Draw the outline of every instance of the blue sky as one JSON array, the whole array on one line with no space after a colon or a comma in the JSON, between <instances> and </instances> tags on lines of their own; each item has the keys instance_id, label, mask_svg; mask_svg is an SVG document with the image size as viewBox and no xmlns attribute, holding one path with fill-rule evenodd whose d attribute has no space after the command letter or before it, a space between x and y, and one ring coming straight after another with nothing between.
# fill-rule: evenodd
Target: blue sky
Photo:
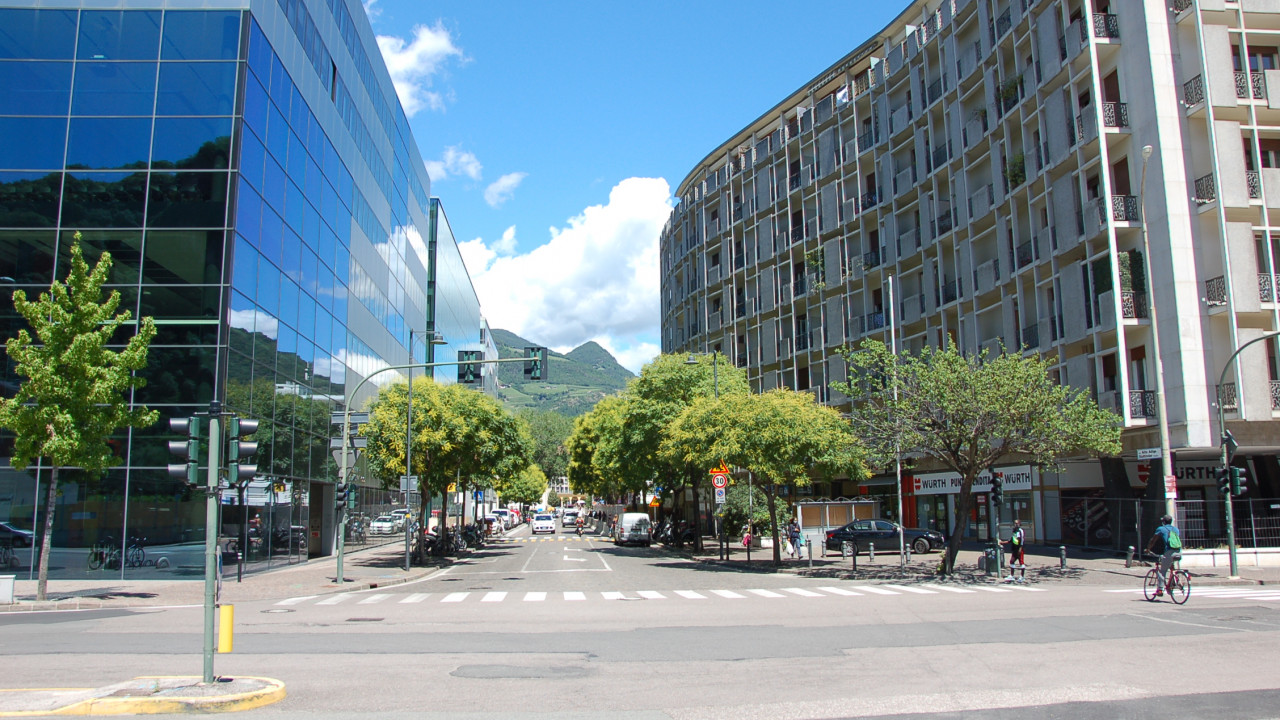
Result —
<instances>
[{"instance_id":1,"label":"blue sky","mask_svg":"<svg viewBox=\"0 0 1280 720\"><path fill-rule=\"evenodd\" d=\"M432 180L432 194L441 198L491 324L563 352L594 339L635 371L660 351L658 236L672 203L671 192L707 153L890 22L907 3L859 0L791 2L668 0L567 2L364 0Z\"/></svg>"}]
</instances>

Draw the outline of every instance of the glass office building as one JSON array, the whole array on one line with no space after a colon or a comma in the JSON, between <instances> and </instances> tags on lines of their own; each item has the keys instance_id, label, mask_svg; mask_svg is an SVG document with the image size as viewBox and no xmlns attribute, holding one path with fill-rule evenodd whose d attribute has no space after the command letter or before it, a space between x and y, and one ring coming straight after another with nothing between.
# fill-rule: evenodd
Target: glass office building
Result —
<instances>
[{"instance_id":1,"label":"glass office building","mask_svg":"<svg viewBox=\"0 0 1280 720\"><path fill-rule=\"evenodd\" d=\"M119 436L122 465L97 478L63 470L50 561L50 578L201 576L204 497L167 473L167 418L208 411L211 400L262 423L259 476L242 491L223 495L223 544L240 542L250 566L269 567L330 553L335 539L331 413L349 401L361 408L381 384L403 380L403 373L386 372L351 399L353 386L378 369L483 348L479 303L439 203L430 197L429 179L361 4L355 0L238 0L94 2L0 0L0 200L0 282L35 295L66 275L71 237L81 231L87 260L109 251L114 261L110 283L136 317L153 316L158 327L146 380L132 401L161 411L160 424ZM17 471L0 459L0 542L13 542L23 578L36 561L28 531L42 525L47 466ZM356 515L368 518L402 505L405 497L370 486L362 490ZM145 563L94 563L90 547L135 543L145 546ZM5 338L24 325L6 300L0 308ZM20 380L7 362L0 381L10 394ZM443 334L444 346L425 341L434 330ZM0 437L0 456L12 442Z\"/></svg>"}]
</instances>

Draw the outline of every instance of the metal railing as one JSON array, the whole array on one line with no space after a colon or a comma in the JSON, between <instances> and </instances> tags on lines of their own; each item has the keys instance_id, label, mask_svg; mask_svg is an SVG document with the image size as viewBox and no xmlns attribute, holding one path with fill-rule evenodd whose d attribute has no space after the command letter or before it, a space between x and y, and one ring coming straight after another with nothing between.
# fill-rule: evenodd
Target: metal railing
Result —
<instances>
[{"instance_id":1,"label":"metal railing","mask_svg":"<svg viewBox=\"0 0 1280 720\"><path fill-rule=\"evenodd\" d=\"M1214 202L1217 198L1215 178L1211 173L1196 179L1194 183L1194 200L1199 203L1204 204Z\"/></svg>"},{"instance_id":2,"label":"metal railing","mask_svg":"<svg viewBox=\"0 0 1280 720\"><path fill-rule=\"evenodd\" d=\"M1022 347L1033 349L1040 346L1038 323L1021 328L1020 334L1020 343Z\"/></svg>"},{"instance_id":3,"label":"metal railing","mask_svg":"<svg viewBox=\"0 0 1280 720\"><path fill-rule=\"evenodd\" d=\"M1180 13L1192 6L1194 0L1172 0L1171 7L1175 13Z\"/></svg>"},{"instance_id":4,"label":"metal railing","mask_svg":"<svg viewBox=\"0 0 1280 720\"><path fill-rule=\"evenodd\" d=\"M1258 278L1259 296L1261 302L1275 302L1275 276L1270 273L1258 273L1257 278Z\"/></svg>"},{"instance_id":5,"label":"metal railing","mask_svg":"<svg viewBox=\"0 0 1280 720\"><path fill-rule=\"evenodd\" d=\"M1127 108L1127 103L1115 102L1104 102L1102 105L1104 127L1117 128L1125 128L1130 127Z\"/></svg>"},{"instance_id":6,"label":"metal railing","mask_svg":"<svg viewBox=\"0 0 1280 720\"><path fill-rule=\"evenodd\" d=\"M949 150L946 143L944 143L932 151L932 167L935 169L945 164L949 159Z\"/></svg>"},{"instance_id":7,"label":"metal railing","mask_svg":"<svg viewBox=\"0 0 1280 720\"><path fill-rule=\"evenodd\" d=\"M1225 276L1219 276L1205 281L1206 283L1206 303L1210 305L1225 305L1227 300Z\"/></svg>"},{"instance_id":8,"label":"metal railing","mask_svg":"<svg viewBox=\"0 0 1280 720\"><path fill-rule=\"evenodd\" d=\"M1129 408L1131 417L1152 418L1156 416L1156 398L1155 391L1151 390L1131 390L1129 393Z\"/></svg>"},{"instance_id":9,"label":"metal railing","mask_svg":"<svg viewBox=\"0 0 1280 720\"><path fill-rule=\"evenodd\" d=\"M1246 171L1245 176L1250 199L1261 199L1262 196L1261 187L1260 173L1256 171Z\"/></svg>"},{"instance_id":10,"label":"metal railing","mask_svg":"<svg viewBox=\"0 0 1280 720\"><path fill-rule=\"evenodd\" d=\"M1166 501L1127 498L1064 497L1061 506L1062 543L1123 552L1128 546L1143 547L1154 532L1166 510ZM1178 498L1176 522L1185 551L1216 550L1224 552L1227 545L1225 506L1214 488L1213 500ZM1233 499L1236 542L1242 548L1280 547L1280 518L1272 506L1278 502L1271 498Z\"/></svg>"},{"instance_id":11,"label":"metal railing","mask_svg":"<svg viewBox=\"0 0 1280 720\"><path fill-rule=\"evenodd\" d=\"M1117 16L1113 14L1101 13L1094 13L1092 17L1093 23L1093 30L1096 37L1103 38L1117 39L1120 37Z\"/></svg>"},{"instance_id":12,"label":"metal railing","mask_svg":"<svg viewBox=\"0 0 1280 720\"><path fill-rule=\"evenodd\" d=\"M1149 302L1147 293L1143 292L1127 291L1121 291L1122 316L1127 319L1149 318Z\"/></svg>"},{"instance_id":13,"label":"metal railing","mask_svg":"<svg viewBox=\"0 0 1280 720\"><path fill-rule=\"evenodd\" d=\"M1204 84L1202 75L1198 75L1183 84L1183 101L1185 106L1190 107L1198 104L1204 101Z\"/></svg>"},{"instance_id":14,"label":"metal railing","mask_svg":"<svg viewBox=\"0 0 1280 720\"><path fill-rule=\"evenodd\" d=\"M941 78L940 78L928 84L926 91L927 102L931 104L939 98L943 92L943 83Z\"/></svg>"},{"instance_id":15,"label":"metal railing","mask_svg":"<svg viewBox=\"0 0 1280 720\"><path fill-rule=\"evenodd\" d=\"M1234 411L1238 409L1238 401L1237 388L1234 382L1220 384L1217 388L1217 394L1219 406L1225 411Z\"/></svg>"},{"instance_id":16,"label":"metal railing","mask_svg":"<svg viewBox=\"0 0 1280 720\"><path fill-rule=\"evenodd\" d=\"M957 299L960 290L958 281L953 280L943 284L941 294L942 304L953 302Z\"/></svg>"},{"instance_id":17,"label":"metal railing","mask_svg":"<svg viewBox=\"0 0 1280 720\"><path fill-rule=\"evenodd\" d=\"M876 329L884 328L886 324L884 312L873 312L865 315L860 318L860 323L861 333L864 334Z\"/></svg>"},{"instance_id":18,"label":"metal railing","mask_svg":"<svg viewBox=\"0 0 1280 720\"><path fill-rule=\"evenodd\" d=\"M1139 202L1137 196L1127 195L1112 195L1111 200L1112 211L1111 215L1113 220L1122 222L1127 221L1135 222L1140 220Z\"/></svg>"},{"instance_id":19,"label":"metal railing","mask_svg":"<svg viewBox=\"0 0 1280 720\"><path fill-rule=\"evenodd\" d=\"M868 269L876 267L881 264L881 255L878 249L862 254L862 260L864 269Z\"/></svg>"},{"instance_id":20,"label":"metal railing","mask_svg":"<svg viewBox=\"0 0 1280 720\"><path fill-rule=\"evenodd\" d=\"M863 210L873 207L879 203L878 193L865 193L860 198L860 205Z\"/></svg>"},{"instance_id":21,"label":"metal railing","mask_svg":"<svg viewBox=\"0 0 1280 720\"><path fill-rule=\"evenodd\" d=\"M995 21L994 26L994 34L992 40L994 46L995 40L1003 35L1010 30L1012 26L1010 9L1006 9Z\"/></svg>"},{"instance_id":22,"label":"metal railing","mask_svg":"<svg viewBox=\"0 0 1280 720\"><path fill-rule=\"evenodd\" d=\"M1025 267L1033 262L1033 245L1031 241L1026 241L1018 246L1015 251L1016 268L1020 268Z\"/></svg>"},{"instance_id":23,"label":"metal railing","mask_svg":"<svg viewBox=\"0 0 1280 720\"><path fill-rule=\"evenodd\" d=\"M857 140L857 145L860 152L864 152L870 149L874 144L874 130L869 130L858 135Z\"/></svg>"},{"instance_id":24,"label":"metal railing","mask_svg":"<svg viewBox=\"0 0 1280 720\"><path fill-rule=\"evenodd\" d=\"M1265 74L1257 72L1235 71L1234 76L1237 98L1242 99L1252 98L1257 100L1266 99L1266 93Z\"/></svg>"},{"instance_id":25,"label":"metal railing","mask_svg":"<svg viewBox=\"0 0 1280 720\"><path fill-rule=\"evenodd\" d=\"M1280 410L1280 381L1272 380L1270 382L1270 392L1271 406L1272 410Z\"/></svg>"},{"instance_id":26,"label":"metal railing","mask_svg":"<svg viewBox=\"0 0 1280 720\"><path fill-rule=\"evenodd\" d=\"M936 223L938 228L937 232L939 235L950 231L954 225L954 220L952 211L949 209L942 214L938 216Z\"/></svg>"}]
</instances>

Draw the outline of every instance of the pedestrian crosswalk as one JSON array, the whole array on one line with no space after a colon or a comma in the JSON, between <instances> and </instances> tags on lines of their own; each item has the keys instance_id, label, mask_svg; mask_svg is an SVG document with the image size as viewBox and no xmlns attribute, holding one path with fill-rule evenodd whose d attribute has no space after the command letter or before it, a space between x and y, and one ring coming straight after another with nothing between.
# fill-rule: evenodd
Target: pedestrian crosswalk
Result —
<instances>
[{"instance_id":1,"label":"pedestrian crosswalk","mask_svg":"<svg viewBox=\"0 0 1280 720\"><path fill-rule=\"evenodd\" d=\"M766 588L681 590L575 591L464 591L429 593L421 592L400 594L390 592L337 594L325 596L302 596L283 599L276 602L277 606L393 605L400 604L409 605L427 603L452 604L476 602L493 604L507 602L529 603L602 601L739 600L764 600L840 598L886 596L910 597L922 595L932 595L998 593L1005 594L1046 592L1044 588L1021 585L1003 587L980 585L960 587L938 584L851 584L840 586L782 587Z\"/></svg>"},{"instance_id":2,"label":"pedestrian crosswalk","mask_svg":"<svg viewBox=\"0 0 1280 720\"><path fill-rule=\"evenodd\" d=\"M595 540L605 542L612 542L607 538L596 536L586 535L582 536L572 535L552 535L550 536L540 536L509 538L493 538L486 540L487 544L533 543L544 542L575 542Z\"/></svg>"},{"instance_id":3,"label":"pedestrian crosswalk","mask_svg":"<svg viewBox=\"0 0 1280 720\"><path fill-rule=\"evenodd\" d=\"M1280 601L1280 587L1267 587L1263 588L1242 586L1197 586L1193 583L1191 597L1198 598L1244 599L1251 600ZM1144 591L1142 588L1125 588L1104 590L1109 593L1133 594L1142 595Z\"/></svg>"}]
</instances>

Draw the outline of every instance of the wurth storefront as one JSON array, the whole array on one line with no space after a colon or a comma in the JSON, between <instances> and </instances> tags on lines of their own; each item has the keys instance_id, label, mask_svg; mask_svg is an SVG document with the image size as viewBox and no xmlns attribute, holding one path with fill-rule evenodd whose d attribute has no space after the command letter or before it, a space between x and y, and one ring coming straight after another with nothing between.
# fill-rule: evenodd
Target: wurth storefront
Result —
<instances>
[{"instance_id":1,"label":"wurth storefront","mask_svg":"<svg viewBox=\"0 0 1280 720\"><path fill-rule=\"evenodd\" d=\"M948 537L954 532L956 505L962 482L960 475L952 471L903 475L903 503L906 526L937 530ZM1003 501L998 522L1006 535L1014 519L1020 519L1029 543L1043 540L1042 523L1038 522L1041 512L1035 499L1039 473L1031 465L1014 465L995 468L995 474L1001 477L1003 484ZM994 510L991 501L992 474L984 471L973 484L974 506L968 519L966 537L970 539L991 540Z\"/></svg>"}]
</instances>

